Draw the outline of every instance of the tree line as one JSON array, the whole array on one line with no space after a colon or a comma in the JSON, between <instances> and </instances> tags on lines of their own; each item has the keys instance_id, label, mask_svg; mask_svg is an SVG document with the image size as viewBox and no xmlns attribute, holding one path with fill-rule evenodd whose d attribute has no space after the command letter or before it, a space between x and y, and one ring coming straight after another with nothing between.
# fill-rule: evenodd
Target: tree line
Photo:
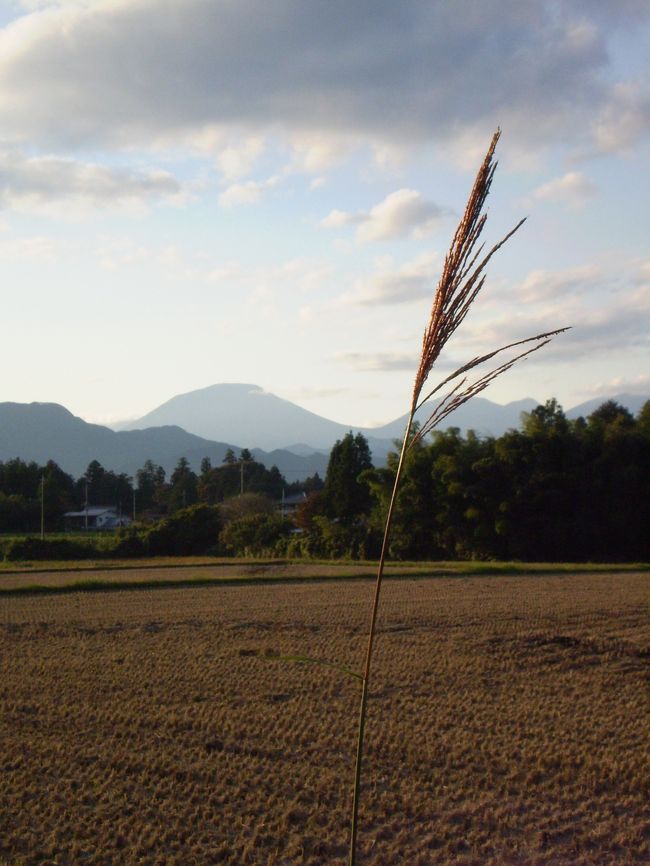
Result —
<instances>
[{"instance_id":1,"label":"tree line","mask_svg":"<svg viewBox=\"0 0 650 866\"><path fill-rule=\"evenodd\" d=\"M209 458L202 459L199 473L193 471L187 459L182 457L168 477L164 468L148 459L133 477L105 469L96 459L91 462L82 476L76 479L62 470L53 460L41 465L16 458L0 463L0 533L26 533L39 531L42 517L46 531L63 531L64 515L67 511L82 510L87 506L107 506L126 516L149 521L173 514L180 509L199 503L215 505L244 492L264 495L272 500L279 500L284 493L313 489L323 485L317 475L301 482L287 483L275 465L269 469L253 459L249 449L242 449L238 456L229 448L221 465L213 466Z\"/></svg>"},{"instance_id":2,"label":"tree line","mask_svg":"<svg viewBox=\"0 0 650 866\"><path fill-rule=\"evenodd\" d=\"M542 561L650 561L650 400L636 416L611 400L587 417L569 421L555 399L522 416L521 428L497 437L482 437L451 428L418 442L409 452L393 528L390 555L397 559L468 559ZM48 527L53 528L66 509L87 502L127 506L135 495L137 517L149 519L117 534L121 555L200 553L336 558L377 558L397 461L397 453L389 454L386 466L375 468L366 438L350 432L333 446L324 483L318 476L289 486L276 467L267 470L244 449L238 457L230 450L219 467L204 459L197 474L183 457L167 480L164 469L148 460L134 479L105 470L94 460L82 478L74 480L52 462L43 467L14 460L0 465L0 527L4 532L37 530L42 489ZM304 498L290 520L276 509L283 493L302 491Z\"/></svg>"},{"instance_id":3,"label":"tree line","mask_svg":"<svg viewBox=\"0 0 650 866\"><path fill-rule=\"evenodd\" d=\"M636 419L625 407L608 400L587 418L569 421L555 399L522 416L522 426L499 437L462 436L457 428L434 433L427 442L418 442L409 453L392 533L390 556L399 559L467 559L544 561L646 561L650 559L650 401L645 403ZM386 468L371 467L363 441L350 435L333 450L323 492L311 498L297 518L306 532L292 543L313 555L378 556L385 515L397 465L397 453L390 454ZM359 469L352 497L339 461ZM355 455L343 459L343 449Z\"/></svg>"}]
</instances>

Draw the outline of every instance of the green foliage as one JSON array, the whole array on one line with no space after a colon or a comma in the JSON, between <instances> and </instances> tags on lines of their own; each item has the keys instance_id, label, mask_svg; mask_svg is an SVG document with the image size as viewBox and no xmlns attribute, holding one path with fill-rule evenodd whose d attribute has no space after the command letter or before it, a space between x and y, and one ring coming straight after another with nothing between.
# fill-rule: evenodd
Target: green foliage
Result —
<instances>
[{"instance_id":1,"label":"green foliage","mask_svg":"<svg viewBox=\"0 0 650 866\"><path fill-rule=\"evenodd\" d=\"M280 552L289 536L293 527L291 522L277 514L271 513L256 513L243 516L230 521L221 532L219 540L222 547L229 554L244 556L252 556L267 555Z\"/></svg>"},{"instance_id":2,"label":"green foliage","mask_svg":"<svg viewBox=\"0 0 650 866\"><path fill-rule=\"evenodd\" d=\"M221 504L220 509L223 520L226 524L232 521L245 517L256 515L273 514L274 510L273 502L267 495L259 493L244 493L244 494L232 497L226 500Z\"/></svg>"},{"instance_id":3,"label":"green foliage","mask_svg":"<svg viewBox=\"0 0 650 866\"><path fill-rule=\"evenodd\" d=\"M264 494L274 499L280 499L285 482L277 467L273 466L269 469L251 458L246 458L244 463L235 459L233 452L228 451L221 466L207 468L198 479L197 494L199 501L211 504L217 504L240 494L243 485L244 493ZM245 450L241 453L250 453Z\"/></svg>"},{"instance_id":4,"label":"green foliage","mask_svg":"<svg viewBox=\"0 0 650 866\"><path fill-rule=\"evenodd\" d=\"M645 426L610 400L586 420L568 421L554 399L523 417L523 431L511 431L497 439L481 439L470 433L465 439L454 429L434 434L431 443L412 450L407 461L392 534L391 553L396 558L518 559L528 561L647 560L650 556L650 437ZM375 514L384 515L392 477L376 474L367 478L375 503ZM394 473L394 460L389 463L389 472Z\"/></svg>"},{"instance_id":5,"label":"green foliage","mask_svg":"<svg viewBox=\"0 0 650 866\"><path fill-rule=\"evenodd\" d=\"M182 457L179 460L170 478L170 483L166 499L167 511L174 512L182 508L189 507L197 502L197 477L191 468L189 462L186 458Z\"/></svg>"},{"instance_id":6,"label":"green foliage","mask_svg":"<svg viewBox=\"0 0 650 866\"><path fill-rule=\"evenodd\" d=\"M309 529L292 536L286 551L288 556L297 558L338 559L363 559L376 558L379 554L381 542L381 533L366 522L357 521L353 525L330 519L323 515L314 515Z\"/></svg>"},{"instance_id":7,"label":"green foliage","mask_svg":"<svg viewBox=\"0 0 650 866\"><path fill-rule=\"evenodd\" d=\"M93 558L109 552L99 547L95 539L50 538L30 537L12 539L4 545L4 557L5 561L54 560L73 560Z\"/></svg>"},{"instance_id":8,"label":"green foliage","mask_svg":"<svg viewBox=\"0 0 650 866\"><path fill-rule=\"evenodd\" d=\"M63 524L63 512L74 505L74 481L72 477L63 472L54 461L50 461L43 467L32 461L27 463L17 458L0 464L0 532L36 532L40 530L42 500L45 524L49 531L62 529Z\"/></svg>"},{"instance_id":9,"label":"green foliage","mask_svg":"<svg viewBox=\"0 0 650 866\"><path fill-rule=\"evenodd\" d=\"M213 553L217 551L219 533L222 527L222 521L219 509L213 506L198 504L178 511L172 515L161 520L141 534L145 552L150 555L183 555Z\"/></svg>"},{"instance_id":10,"label":"green foliage","mask_svg":"<svg viewBox=\"0 0 650 866\"><path fill-rule=\"evenodd\" d=\"M136 506L138 513L146 512L156 507L160 507L164 503L166 491L165 479L166 475L164 468L156 465L151 460L147 460L141 469L137 471L136 476L137 481Z\"/></svg>"},{"instance_id":11,"label":"green foliage","mask_svg":"<svg viewBox=\"0 0 650 866\"><path fill-rule=\"evenodd\" d=\"M342 440L338 440L331 450L322 496L325 514L330 518L348 522L356 520L360 515L369 514L371 507L371 499L368 487L359 477L361 473L372 468L371 455L367 440L360 433L355 436L350 431Z\"/></svg>"},{"instance_id":12,"label":"green foliage","mask_svg":"<svg viewBox=\"0 0 650 866\"><path fill-rule=\"evenodd\" d=\"M88 466L84 475L76 483L76 500L78 506L86 502L86 496L88 504L112 506L125 511L131 507L133 491L129 477L125 473L117 474L110 470L106 470L97 460L93 460Z\"/></svg>"}]
</instances>

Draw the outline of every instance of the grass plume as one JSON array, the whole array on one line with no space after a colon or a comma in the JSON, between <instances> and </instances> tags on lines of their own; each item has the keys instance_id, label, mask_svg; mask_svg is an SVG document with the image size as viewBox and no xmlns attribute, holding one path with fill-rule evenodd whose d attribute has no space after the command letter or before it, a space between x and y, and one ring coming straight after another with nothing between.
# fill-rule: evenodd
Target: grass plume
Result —
<instances>
[{"instance_id":1,"label":"grass plume","mask_svg":"<svg viewBox=\"0 0 650 866\"><path fill-rule=\"evenodd\" d=\"M413 444L435 428L447 416L480 392L519 361L524 359L544 346L556 335L568 328L562 328L503 345L464 364L423 397L422 393L437 360L446 344L462 323L485 283L485 269L492 257L522 226L525 220L520 221L497 243L486 252L481 236L488 217L483 210L497 165L494 156L501 131L497 129L478 172L463 215L454 235L434 297L430 317L424 332L420 361L415 378L408 417L386 520L371 612L365 661L361 677L362 685L353 791L353 799L349 855L349 866L356 866L358 821L367 703L379 600L393 516L406 454ZM528 347L484 372L476 369L507 351L524 346ZM414 429L415 413L427 404L431 407L428 416L419 429ZM451 387L442 397L437 397L446 385Z\"/></svg>"}]
</instances>

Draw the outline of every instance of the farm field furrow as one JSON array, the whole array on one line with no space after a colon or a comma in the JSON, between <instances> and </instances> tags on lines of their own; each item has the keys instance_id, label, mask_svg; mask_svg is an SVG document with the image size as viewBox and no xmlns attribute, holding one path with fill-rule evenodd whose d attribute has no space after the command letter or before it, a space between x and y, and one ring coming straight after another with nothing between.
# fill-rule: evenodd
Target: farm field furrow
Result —
<instances>
[{"instance_id":1,"label":"farm field furrow","mask_svg":"<svg viewBox=\"0 0 650 866\"><path fill-rule=\"evenodd\" d=\"M213 586L0 597L0 863L15 866L97 864L258 864L264 866L345 864L360 683L331 668L282 660L279 656L309 656L359 670L365 645L372 581ZM629 866L650 863L650 632L650 574L598 574L462 577L389 581L384 585L369 712L361 810L361 863L376 866L503 866Z\"/></svg>"}]
</instances>

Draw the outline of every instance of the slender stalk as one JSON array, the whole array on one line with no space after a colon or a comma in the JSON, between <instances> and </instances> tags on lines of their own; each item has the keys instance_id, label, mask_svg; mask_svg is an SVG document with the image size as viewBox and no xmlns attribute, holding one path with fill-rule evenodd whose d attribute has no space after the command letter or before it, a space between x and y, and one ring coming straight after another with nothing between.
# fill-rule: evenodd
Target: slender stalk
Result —
<instances>
[{"instance_id":1,"label":"slender stalk","mask_svg":"<svg viewBox=\"0 0 650 866\"><path fill-rule=\"evenodd\" d=\"M408 448L429 433L447 416L482 391L495 379L548 343L550 339L566 329L562 328L507 344L488 353L475 357L448 376L421 400L420 395L441 352L450 338L462 323L485 282L485 269L492 257L522 225L523 219L483 256L483 245L479 242L487 217L482 211L496 167L493 157L501 132L497 129L476 177L464 214L455 232L434 297L430 316L423 338L421 356L414 383L410 410L388 511L377 574L364 669L360 677L362 681L354 786L349 857L349 866L356 866L356 855L361 773L371 665L380 593L396 499ZM421 408L445 386L455 382L452 388L429 409L428 417L411 439L411 430L416 411ZM503 352L526 344L534 345L485 372L470 373Z\"/></svg>"},{"instance_id":2,"label":"slender stalk","mask_svg":"<svg viewBox=\"0 0 650 866\"><path fill-rule=\"evenodd\" d=\"M385 561L388 549L390 533L396 500L415 412L415 401L411 408L405 431L386 520L382 546L375 585L374 599L371 614L367 648L362 678L362 688L359 713L357 747L354 780L349 856L349 866L355 866L356 858L360 786L368 692L377 616Z\"/></svg>"}]
</instances>

